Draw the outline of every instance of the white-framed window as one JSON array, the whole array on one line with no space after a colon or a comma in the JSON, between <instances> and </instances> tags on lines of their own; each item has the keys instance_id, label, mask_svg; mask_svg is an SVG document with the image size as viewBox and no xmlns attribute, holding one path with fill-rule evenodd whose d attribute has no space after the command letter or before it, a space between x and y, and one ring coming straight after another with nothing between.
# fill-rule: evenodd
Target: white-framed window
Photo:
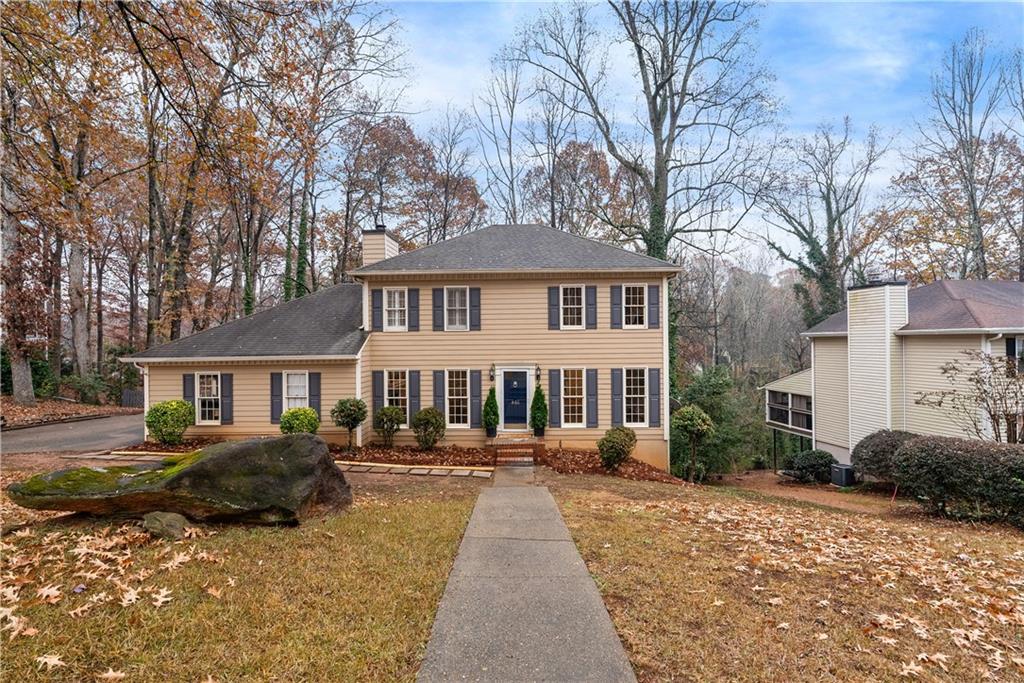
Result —
<instances>
[{"instance_id":1,"label":"white-framed window","mask_svg":"<svg viewBox=\"0 0 1024 683\"><path fill-rule=\"evenodd\" d=\"M469 329L469 287L445 287L445 331L465 331Z\"/></svg>"},{"instance_id":2,"label":"white-framed window","mask_svg":"<svg viewBox=\"0 0 1024 683\"><path fill-rule=\"evenodd\" d=\"M283 380L285 391L285 402L284 409L299 408L308 407L308 373L304 371L297 372L287 372L283 373Z\"/></svg>"},{"instance_id":3,"label":"white-framed window","mask_svg":"<svg viewBox=\"0 0 1024 683\"><path fill-rule=\"evenodd\" d=\"M196 396L196 425L220 424L221 416L220 372L201 372L195 374Z\"/></svg>"},{"instance_id":4,"label":"white-framed window","mask_svg":"<svg viewBox=\"0 0 1024 683\"><path fill-rule=\"evenodd\" d=\"M624 368L624 421L627 426L646 426L647 418L647 368Z\"/></svg>"},{"instance_id":5,"label":"white-framed window","mask_svg":"<svg viewBox=\"0 0 1024 683\"><path fill-rule=\"evenodd\" d=\"M584 329L584 287L580 285L562 285L560 289L560 329Z\"/></svg>"},{"instance_id":6,"label":"white-framed window","mask_svg":"<svg viewBox=\"0 0 1024 683\"><path fill-rule=\"evenodd\" d=\"M383 327L384 331L407 331L407 288L385 288L383 293L384 299L384 316Z\"/></svg>"},{"instance_id":7,"label":"white-framed window","mask_svg":"<svg viewBox=\"0 0 1024 683\"><path fill-rule=\"evenodd\" d=\"M642 329L646 327L646 308L647 286L643 284L627 284L622 287L623 309L623 327L629 329Z\"/></svg>"},{"instance_id":8,"label":"white-framed window","mask_svg":"<svg viewBox=\"0 0 1024 683\"><path fill-rule=\"evenodd\" d=\"M400 408L405 416L404 425L408 424L408 374L407 370L385 370L385 389L384 406L394 406Z\"/></svg>"},{"instance_id":9,"label":"white-framed window","mask_svg":"<svg viewBox=\"0 0 1024 683\"><path fill-rule=\"evenodd\" d=\"M449 427L466 427L470 426L469 405L469 371L464 369L456 369L454 370L446 370L446 412L446 419Z\"/></svg>"},{"instance_id":10,"label":"white-framed window","mask_svg":"<svg viewBox=\"0 0 1024 683\"><path fill-rule=\"evenodd\" d=\"M561 370L562 384L561 390L562 400L562 427L585 427L585 409L584 370L579 368L569 368Z\"/></svg>"}]
</instances>

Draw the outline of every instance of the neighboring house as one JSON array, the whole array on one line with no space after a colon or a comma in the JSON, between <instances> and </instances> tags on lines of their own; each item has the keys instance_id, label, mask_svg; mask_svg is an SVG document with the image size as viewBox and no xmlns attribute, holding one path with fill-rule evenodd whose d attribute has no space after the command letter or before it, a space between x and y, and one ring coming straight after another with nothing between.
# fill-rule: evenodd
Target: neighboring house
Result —
<instances>
[{"instance_id":1,"label":"neighboring house","mask_svg":"<svg viewBox=\"0 0 1024 683\"><path fill-rule=\"evenodd\" d=\"M847 307L802 334L811 341L811 367L765 385L766 421L771 428L809 438L815 447L831 452L840 462L849 463L851 449L866 436L880 429L904 430L924 435L970 437L947 409L919 403L920 395L950 389L949 379L940 372L943 364L956 360L967 361L963 349L1018 358L1024 349L1024 282L996 281L942 281L912 289L904 282L881 282L848 288Z\"/></svg>"},{"instance_id":2,"label":"neighboring house","mask_svg":"<svg viewBox=\"0 0 1024 683\"><path fill-rule=\"evenodd\" d=\"M183 398L195 405L196 421L188 436L239 437L276 434L282 410L307 405L321 413L321 436L343 443L346 433L332 424L330 410L339 398L362 397L374 413L385 405L399 406L409 418L422 407L433 405L445 414L448 425L444 443L483 447L487 438L481 421L482 404L491 386L496 389L500 415L499 435L525 433L535 384L541 384L549 402L548 446L592 448L607 428L622 424L637 430L636 457L660 468L668 469L668 386L667 285L678 269L677 265L538 225L496 225L400 255L392 237L383 228L363 232L364 265L352 273L357 283L338 285L125 358L143 368L146 407L158 401ZM369 419L355 435L357 445L377 439ZM408 428L398 432L399 443L414 443Z\"/></svg>"}]
</instances>

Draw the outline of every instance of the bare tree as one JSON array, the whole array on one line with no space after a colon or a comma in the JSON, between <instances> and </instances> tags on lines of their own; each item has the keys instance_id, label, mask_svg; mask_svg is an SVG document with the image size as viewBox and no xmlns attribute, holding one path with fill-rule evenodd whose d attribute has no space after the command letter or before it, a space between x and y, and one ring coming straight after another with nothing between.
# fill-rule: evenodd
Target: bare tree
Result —
<instances>
[{"instance_id":1,"label":"bare tree","mask_svg":"<svg viewBox=\"0 0 1024 683\"><path fill-rule=\"evenodd\" d=\"M523 101L526 96L522 64L519 60L513 59L505 50L491 61L491 79L483 94L478 97L473 109L479 125L477 129L486 178L486 193L495 209L500 213L504 222L511 224L519 223L523 216L522 177L525 170L522 157L519 126Z\"/></svg>"},{"instance_id":2,"label":"bare tree","mask_svg":"<svg viewBox=\"0 0 1024 683\"><path fill-rule=\"evenodd\" d=\"M1007 126L1018 138L1024 138L1024 49L1018 48L1006 63L1002 75L1002 83L1008 96L1010 107L1010 115Z\"/></svg>"},{"instance_id":3,"label":"bare tree","mask_svg":"<svg viewBox=\"0 0 1024 683\"><path fill-rule=\"evenodd\" d=\"M566 190L559 181L560 156L566 144L578 138L575 113L581 104L578 91L569 89L565 82L561 81L546 86L543 82L536 88L535 109L525 129L525 136L531 149L531 155L540 171L546 208L545 217L547 224L551 227L562 230L567 229L561 219L564 213L559 210L559 196Z\"/></svg>"}]
</instances>

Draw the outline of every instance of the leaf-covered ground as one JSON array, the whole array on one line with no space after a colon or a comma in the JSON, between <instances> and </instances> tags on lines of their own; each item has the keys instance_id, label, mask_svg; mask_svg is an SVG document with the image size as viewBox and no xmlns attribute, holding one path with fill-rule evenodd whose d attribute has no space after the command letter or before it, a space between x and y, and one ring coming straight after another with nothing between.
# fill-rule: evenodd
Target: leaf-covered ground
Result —
<instances>
[{"instance_id":1,"label":"leaf-covered ground","mask_svg":"<svg viewBox=\"0 0 1024 683\"><path fill-rule=\"evenodd\" d=\"M3 497L4 525L23 525L4 535L0 549L0 632L4 680L129 681L412 680L421 661L437 605L479 488L475 481L424 481L408 477L352 476L355 504L348 512L291 528L197 525L183 542L157 541L135 523L99 522L20 510ZM5 472L4 485L13 479Z\"/></svg>"},{"instance_id":2,"label":"leaf-covered ground","mask_svg":"<svg viewBox=\"0 0 1024 683\"><path fill-rule=\"evenodd\" d=\"M962 525L907 513L894 518L837 510L730 490L684 487L601 478L542 476L557 496L567 523L599 587L641 680L815 681L916 680L933 681L1024 680L1024 533L1008 528Z\"/></svg>"},{"instance_id":3,"label":"leaf-covered ground","mask_svg":"<svg viewBox=\"0 0 1024 683\"><path fill-rule=\"evenodd\" d=\"M21 426L40 425L63 420L67 418L100 415L116 415L142 413L139 409L102 405L94 405L57 400L43 399L37 400L36 405L29 407L16 405L9 396L2 396L0 400L0 412L3 416L7 426Z\"/></svg>"}]
</instances>

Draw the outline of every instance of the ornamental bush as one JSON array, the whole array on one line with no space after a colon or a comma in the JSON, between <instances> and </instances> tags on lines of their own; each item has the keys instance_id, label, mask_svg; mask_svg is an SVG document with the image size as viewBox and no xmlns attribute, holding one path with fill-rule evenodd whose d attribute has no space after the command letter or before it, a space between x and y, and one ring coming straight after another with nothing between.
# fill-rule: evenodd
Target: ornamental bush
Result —
<instances>
[{"instance_id":1,"label":"ornamental bush","mask_svg":"<svg viewBox=\"0 0 1024 683\"><path fill-rule=\"evenodd\" d=\"M1024 445L996 443L943 437L920 437L907 442L898 449L893 459L893 477L900 489L910 494L931 512L961 518L1002 520L1024 527Z\"/></svg>"},{"instance_id":2,"label":"ornamental bush","mask_svg":"<svg viewBox=\"0 0 1024 683\"><path fill-rule=\"evenodd\" d=\"M871 476L882 481L893 482L892 464L893 458L897 450L910 439L917 438L917 435L909 432L894 430L880 430L862 439L854 448L851 455L851 463L858 474Z\"/></svg>"},{"instance_id":3,"label":"ornamental bush","mask_svg":"<svg viewBox=\"0 0 1024 683\"><path fill-rule=\"evenodd\" d=\"M783 470L783 474L796 478L798 481L806 483L812 482L825 483L829 482L831 477L831 465L837 463L834 457L828 452L818 449L802 451L793 456L791 469Z\"/></svg>"},{"instance_id":4,"label":"ornamental bush","mask_svg":"<svg viewBox=\"0 0 1024 683\"><path fill-rule=\"evenodd\" d=\"M636 443L636 434L634 430L623 426L617 426L607 430L604 435L597 443L602 465L608 469L615 470L629 457Z\"/></svg>"},{"instance_id":5,"label":"ornamental bush","mask_svg":"<svg viewBox=\"0 0 1024 683\"><path fill-rule=\"evenodd\" d=\"M446 429L446 422L445 417L441 411L431 406L422 409L416 413L412 420L411 426L414 432L417 443L422 450L430 450L444 437Z\"/></svg>"},{"instance_id":6,"label":"ornamental bush","mask_svg":"<svg viewBox=\"0 0 1024 683\"><path fill-rule=\"evenodd\" d=\"M548 421L548 407L546 402L545 395L540 385L538 384L533 395L531 404L529 425L532 429L537 430L544 429Z\"/></svg>"},{"instance_id":7,"label":"ornamental bush","mask_svg":"<svg viewBox=\"0 0 1024 683\"><path fill-rule=\"evenodd\" d=\"M281 414L280 421L280 431L284 434L305 433L316 434L320 424L318 415L315 409L307 407L301 408L293 408L286 410Z\"/></svg>"},{"instance_id":8,"label":"ornamental bush","mask_svg":"<svg viewBox=\"0 0 1024 683\"><path fill-rule=\"evenodd\" d=\"M348 430L348 449L352 450L352 435L354 430L360 426L367 416L367 408L366 404L363 400L356 398L348 398L344 399L339 399L330 413L335 426L344 427Z\"/></svg>"},{"instance_id":9,"label":"ornamental bush","mask_svg":"<svg viewBox=\"0 0 1024 683\"><path fill-rule=\"evenodd\" d=\"M145 416L145 424L150 435L160 443L169 445L181 443L184 433L188 427L194 424L195 416L193 404L183 400L170 400L151 405Z\"/></svg>"},{"instance_id":10,"label":"ornamental bush","mask_svg":"<svg viewBox=\"0 0 1024 683\"><path fill-rule=\"evenodd\" d=\"M405 411L396 406L386 406L379 409L374 417L374 427L383 440L383 445L389 449L393 446L395 434L400 430L401 424L406 420Z\"/></svg>"},{"instance_id":11,"label":"ornamental bush","mask_svg":"<svg viewBox=\"0 0 1024 683\"><path fill-rule=\"evenodd\" d=\"M493 429L498 426L500 419L499 409L496 397L496 391L494 387L491 387L483 407L483 411L482 418L485 428Z\"/></svg>"}]
</instances>

